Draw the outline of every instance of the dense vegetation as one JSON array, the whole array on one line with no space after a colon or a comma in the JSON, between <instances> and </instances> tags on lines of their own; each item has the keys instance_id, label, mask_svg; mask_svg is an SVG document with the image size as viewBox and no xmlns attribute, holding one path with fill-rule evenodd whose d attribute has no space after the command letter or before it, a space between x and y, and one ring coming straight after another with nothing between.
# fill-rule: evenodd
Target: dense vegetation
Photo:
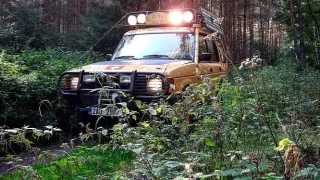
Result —
<instances>
[{"instance_id":1,"label":"dense vegetation","mask_svg":"<svg viewBox=\"0 0 320 180\"><path fill-rule=\"evenodd\" d=\"M132 153L125 151L121 150L113 151L103 150L102 148L92 147L78 147L78 149L69 154L67 154L61 157L57 158L58 156L49 151L44 152L38 156L41 163L42 162L48 162L48 160L58 158L48 164L39 164L32 167L28 167L19 172L18 171L10 175L6 175L1 177L1 179L6 180L12 179L16 180L23 179L64 179L68 180L77 179L106 179L109 177L117 177L116 173L120 173L119 170L123 170L127 164L131 162L133 158Z\"/></svg>"},{"instance_id":2,"label":"dense vegetation","mask_svg":"<svg viewBox=\"0 0 320 180\"><path fill-rule=\"evenodd\" d=\"M70 156L48 163L46 161L42 164L27 169L23 168L11 176L7 175L3 177L21 177L21 175L36 174L38 178L52 177L46 171L53 171L54 175L61 178L67 175L71 177L97 177L125 179L131 177L147 177L151 179L170 179L188 177L192 178L249 179L314 179L319 178L319 143L319 130L320 105L319 101L320 81L319 83L320 73L312 69L297 71L294 64L290 58L280 58L274 66L255 67L242 65L242 70L233 69L228 81L220 87L218 95L213 95L210 89L216 79L207 81L199 86L193 86L185 91L183 100L171 106L164 101L152 104L145 104L137 102L147 118L136 127L130 127L125 118L119 125L115 126L109 143L96 146L91 150L81 148ZM111 160L114 165L121 165L116 169L108 169L108 164L100 168L107 168L106 172L89 168L85 163L88 155L88 161L97 165L103 160L89 158L93 156L99 158L103 157L113 153ZM135 160L122 159L118 148L133 152ZM80 136L84 139L98 135L98 137L109 133L100 129ZM190 113L195 122L191 124L186 123L184 114ZM85 156L77 153L84 151L90 153ZM299 153L299 159L295 159L295 153ZM298 147L290 153L289 148ZM132 112L128 112L127 116L131 116ZM60 171L65 165L67 169ZM127 164L127 169L122 165ZM198 100L194 101L195 95Z\"/></svg>"},{"instance_id":3,"label":"dense vegetation","mask_svg":"<svg viewBox=\"0 0 320 180\"><path fill-rule=\"evenodd\" d=\"M64 121L71 118L65 109L59 105L59 101L57 91L57 84L59 76L66 70L96 61L101 59L100 55L93 53L77 52L73 52L60 48L48 49L46 50L39 51L35 50L25 50L21 53L12 53L5 50L1 50L0 61L0 96L1 100L0 107L0 124L9 126L10 127L21 127L24 125L29 125L32 127L41 127L45 125L58 125L58 121Z\"/></svg>"}]
</instances>

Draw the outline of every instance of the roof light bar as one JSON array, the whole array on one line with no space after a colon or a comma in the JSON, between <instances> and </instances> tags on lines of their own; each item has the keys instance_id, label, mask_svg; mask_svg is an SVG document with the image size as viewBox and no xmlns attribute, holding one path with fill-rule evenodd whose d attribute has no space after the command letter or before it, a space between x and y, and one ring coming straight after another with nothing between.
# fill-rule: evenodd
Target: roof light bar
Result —
<instances>
[{"instance_id":1,"label":"roof light bar","mask_svg":"<svg viewBox=\"0 0 320 180\"><path fill-rule=\"evenodd\" d=\"M149 26L149 25L153 26L166 25L180 25L184 24L193 23L197 21L197 13L195 10L191 9L183 9L179 10L168 10L152 11L148 11L134 12L129 14L127 18L127 25L133 26L138 25L144 25Z\"/></svg>"}]
</instances>

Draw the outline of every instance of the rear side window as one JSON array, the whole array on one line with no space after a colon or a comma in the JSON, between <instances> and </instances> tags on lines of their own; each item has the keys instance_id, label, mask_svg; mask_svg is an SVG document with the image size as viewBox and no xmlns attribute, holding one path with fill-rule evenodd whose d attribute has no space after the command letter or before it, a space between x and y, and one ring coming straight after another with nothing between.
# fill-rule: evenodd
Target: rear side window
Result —
<instances>
[{"instance_id":1,"label":"rear side window","mask_svg":"<svg viewBox=\"0 0 320 180\"><path fill-rule=\"evenodd\" d=\"M199 37L199 51L200 55L202 53L210 53L212 54L211 59L211 60L207 62L210 63L215 63L219 62L219 56L217 47L213 40L207 39L206 40L205 36L201 35Z\"/></svg>"}]
</instances>

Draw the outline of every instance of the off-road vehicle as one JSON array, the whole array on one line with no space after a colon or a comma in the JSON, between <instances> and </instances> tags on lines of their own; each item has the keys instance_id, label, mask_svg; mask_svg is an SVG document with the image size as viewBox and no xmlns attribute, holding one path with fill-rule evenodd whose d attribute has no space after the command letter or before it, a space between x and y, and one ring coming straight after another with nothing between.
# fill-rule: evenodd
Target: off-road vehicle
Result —
<instances>
[{"instance_id":1,"label":"off-road vehicle","mask_svg":"<svg viewBox=\"0 0 320 180\"><path fill-rule=\"evenodd\" d=\"M198 11L193 9L182 9L178 10L145 11L126 14L126 24L134 29L125 33L113 55L108 55L104 61L92 64L68 71L62 74L59 81L60 87L61 102L69 106L74 106L76 109L77 120L80 122L91 122L87 119L96 119L102 116L112 125L116 122L117 117L124 113L113 104L128 101L127 95L137 100L146 101L152 101L164 98L172 100L189 85L201 83L205 77L213 78L222 76L227 74L228 66L224 55L224 51L222 39L223 33L218 18L204 9ZM129 103L128 108L134 108L133 104Z\"/></svg>"}]
</instances>

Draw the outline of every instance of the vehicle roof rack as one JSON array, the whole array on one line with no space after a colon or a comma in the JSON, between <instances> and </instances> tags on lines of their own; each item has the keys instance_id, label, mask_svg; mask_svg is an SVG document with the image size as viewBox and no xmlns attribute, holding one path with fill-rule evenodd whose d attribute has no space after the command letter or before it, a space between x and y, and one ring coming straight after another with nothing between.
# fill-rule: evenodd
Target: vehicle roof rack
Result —
<instances>
[{"instance_id":1,"label":"vehicle roof rack","mask_svg":"<svg viewBox=\"0 0 320 180\"><path fill-rule=\"evenodd\" d=\"M223 33L219 18L219 17L214 15L209 11L204 8L199 9L201 10L189 9L178 9L168 10L148 11L144 11L134 12L128 13L125 22L125 26L138 27L166 27L170 26L183 27L189 27L193 24L200 24L204 27L210 30L222 35ZM180 12L179 15L184 16L184 13L188 12L189 14L192 13L193 17L188 20L190 21L184 21L182 16L180 17L181 21L177 24L173 24L170 20L170 14L175 12ZM132 21L130 25L130 17Z\"/></svg>"},{"instance_id":2,"label":"vehicle roof rack","mask_svg":"<svg viewBox=\"0 0 320 180\"><path fill-rule=\"evenodd\" d=\"M202 22L207 28L213 31L217 32L217 33L222 35L223 33L223 31L221 25L219 21L220 21L219 17L214 15L204 8L200 8L201 14L202 15L203 19L204 22Z\"/></svg>"}]
</instances>

